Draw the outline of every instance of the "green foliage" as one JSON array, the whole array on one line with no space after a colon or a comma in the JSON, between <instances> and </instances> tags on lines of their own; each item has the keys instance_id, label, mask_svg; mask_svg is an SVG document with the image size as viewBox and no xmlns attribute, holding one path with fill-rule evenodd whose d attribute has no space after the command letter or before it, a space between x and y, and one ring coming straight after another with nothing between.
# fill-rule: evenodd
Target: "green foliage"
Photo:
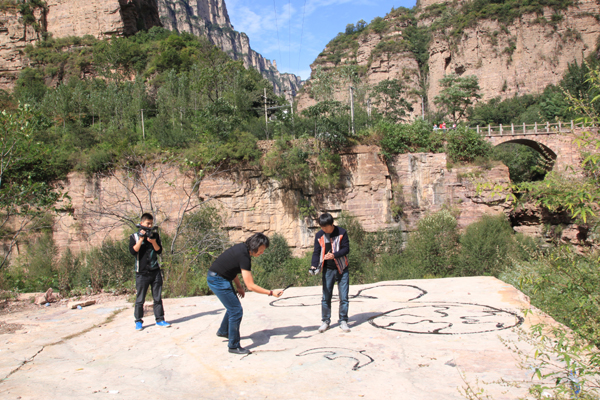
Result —
<instances>
[{"instance_id":1,"label":"green foliage","mask_svg":"<svg viewBox=\"0 0 600 400\"><path fill-rule=\"evenodd\" d=\"M307 119L306 126L312 128L311 133L315 139L321 140L331 147L338 148L344 146L347 142L350 131L350 127L351 123L350 119L349 106L337 101L322 101L304 110L301 114Z\"/></svg>"},{"instance_id":2,"label":"green foliage","mask_svg":"<svg viewBox=\"0 0 600 400\"><path fill-rule=\"evenodd\" d=\"M286 239L281 235L277 233L270 237L270 245L261 256L257 257L253 262L253 268L256 278L256 283L260 286L267 286L269 282L273 279L271 276L276 276L280 275L279 269L282 269L286 267L286 263L291 259L292 254Z\"/></svg>"},{"instance_id":3,"label":"green foliage","mask_svg":"<svg viewBox=\"0 0 600 400\"><path fill-rule=\"evenodd\" d=\"M169 235L161 232L161 239L163 246L163 253L161 259L161 264L164 276L164 290L165 296L173 297L205 295L210 292L206 282L206 274L211 264L229 245L229 239L223 228L223 219L220 210L210 205L205 204L185 215L181 220L180 227L176 233Z\"/></svg>"},{"instance_id":4,"label":"green foliage","mask_svg":"<svg viewBox=\"0 0 600 400\"><path fill-rule=\"evenodd\" d=\"M297 145L290 145L285 139L280 139L275 142L275 145L271 151L264 156L263 161L263 173L267 176L280 180L294 188L299 188L304 186L307 182L311 174L310 167L308 161L310 154L310 146L306 143L300 143Z\"/></svg>"},{"instance_id":5,"label":"green foliage","mask_svg":"<svg viewBox=\"0 0 600 400\"><path fill-rule=\"evenodd\" d=\"M368 27L369 29L370 30L376 33L380 34L387 30L388 26L388 22L384 20L384 19L380 17L375 17L371 22Z\"/></svg>"},{"instance_id":6,"label":"green foliage","mask_svg":"<svg viewBox=\"0 0 600 400\"><path fill-rule=\"evenodd\" d=\"M479 220L469 225L464 233L460 238L460 242L461 248L459 261L457 264L456 273L460 276L487 275L497 276L506 266L510 264L509 257L512 254L516 244L514 237L514 232L510 224L506 219L504 215L496 216L485 215Z\"/></svg>"},{"instance_id":7,"label":"green foliage","mask_svg":"<svg viewBox=\"0 0 600 400\"><path fill-rule=\"evenodd\" d=\"M57 275L53 268L53 259L57 253L56 247L50 233L46 233L32 240L25 248L24 254L16 259L15 264L5 274L6 279L12 288L22 291L35 292L45 291L50 287L57 287Z\"/></svg>"},{"instance_id":8,"label":"green foliage","mask_svg":"<svg viewBox=\"0 0 600 400\"><path fill-rule=\"evenodd\" d=\"M68 169L61 153L51 146L46 145L39 136L40 127L44 126L45 120L27 106L21 106L16 110L9 112L5 110L0 113L0 237L6 245L0 263L0 268L4 266L19 236L23 233L35 228L38 224L44 221L47 213L55 211L54 205L61 197L61 193L53 188L49 182L57 178L63 177Z\"/></svg>"},{"instance_id":9,"label":"green foliage","mask_svg":"<svg viewBox=\"0 0 600 400\"><path fill-rule=\"evenodd\" d=\"M484 140L482 136L473 130L463 126L458 126L456 129L448 131L446 153L450 159L456 162L469 162L473 161L478 157L487 158L490 154L492 148L490 144Z\"/></svg>"},{"instance_id":10,"label":"green foliage","mask_svg":"<svg viewBox=\"0 0 600 400\"><path fill-rule=\"evenodd\" d=\"M418 119L410 124L395 124L385 121L380 122L374 129L382 135L381 144L383 152L388 156L412 152L432 152L436 153L444 151L442 131L433 131L429 123L420 119Z\"/></svg>"},{"instance_id":11,"label":"green foliage","mask_svg":"<svg viewBox=\"0 0 600 400\"><path fill-rule=\"evenodd\" d=\"M134 263L128 249L128 241L120 241L106 240L99 246L89 251L75 256L68 249L59 259L57 248L49 232L38 237L31 238L29 243L25 246L25 251L5 273L7 284L13 289L36 292L45 291L49 288L57 289L64 295L69 295L71 290L89 288L95 291L103 289L120 289L130 287L134 274Z\"/></svg>"},{"instance_id":12,"label":"green foliage","mask_svg":"<svg viewBox=\"0 0 600 400\"><path fill-rule=\"evenodd\" d=\"M42 28L39 23L35 17L34 12L38 9L47 10L48 8L46 2L42 0L24 0L18 4L18 9L21 16L24 24L33 26L38 33ZM5 7L9 8L11 5L9 1L8 5L5 1Z\"/></svg>"},{"instance_id":13,"label":"green foliage","mask_svg":"<svg viewBox=\"0 0 600 400\"><path fill-rule=\"evenodd\" d=\"M459 253L459 235L456 218L447 210L443 210L436 213L427 215L419 220L417 230L409 236L408 242L403 254L403 261L409 265L407 269L420 271L423 277L427 274L442 277L448 276L452 274L457 266Z\"/></svg>"},{"instance_id":14,"label":"green foliage","mask_svg":"<svg viewBox=\"0 0 600 400\"><path fill-rule=\"evenodd\" d=\"M542 159L541 155L536 151L526 146L512 143L507 143L494 147L491 153L491 158L503 162L509 169L510 177L512 182L516 183L534 181L543 179L546 174L545 163Z\"/></svg>"},{"instance_id":15,"label":"green foliage","mask_svg":"<svg viewBox=\"0 0 600 400\"><path fill-rule=\"evenodd\" d=\"M375 100L374 104L378 107L379 111L383 113L387 119L393 122L397 122L404 121L408 112L412 112L412 104L406 100L407 87L399 79L387 79L380 82L373 88L372 92L375 96Z\"/></svg>"},{"instance_id":16,"label":"green foliage","mask_svg":"<svg viewBox=\"0 0 600 400\"><path fill-rule=\"evenodd\" d=\"M468 109L466 118L469 122L470 126L485 126L489 125L498 126L499 124L508 125L512 123L520 124L524 123L531 124L535 122L542 122L543 118L541 114L531 112L536 106L539 111L539 102L538 97L532 95L523 95L502 100L499 96L486 102L479 102L474 106Z\"/></svg>"},{"instance_id":17,"label":"green foliage","mask_svg":"<svg viewBox=\"0 0 600 400\"><path fill-rule=\"evenodd\" d=\"M450 74L439 80L439 83L442 88L439 95L434 98L434 103L440 107L446 114L451 116L454 123L456 123L465 116L467 110L477 99L481 98L477 77L473 75L472 76L460 77L454 74Z\"/></svg>"},{"instance_id":18,"label":"green foliage","mask_svg":"<svg viewBox=\"0 0 600 400\"><path fill-rule=\"evenodd\" d=\"M530 296L533 305L550 314L554 319L565 324L583 337L598 346L600 345L600 324L596 317L600 309L600 294L598 290L600 279L599 259L596 254L582 255L578 254L570 247L564 246L555 249L546 255L538 255L528 262L519 263L518 270L503 275L503 279L518 286L526 294Z\"/></svg>"},{"instance_id":19,"label":"green foliage","mask_svg":"<svg viewBox=\"0 0 600 400\"><path fill-rule=\"evenodd\" d=\"M534 13L542 16L546 7L553 9L556 15L561 15L558 13L575 4L573 0L534 0L525 2L517 0L496 1L492 0L474 0L462 3L459 8L449 13L449 4L435 4L427 7L422 18L436 18L432 26L433 30L449 30L450 35L456 37L461 35L465 29L474 27L482 20L495 20L505 25L510 25L515 20L526 14Z\"/></svg>"},{"instance_id":20,"label":"green foliage","mask_svg":"<svg viewBox=\"0 0 600 400\"><path fill-rule=\"evenodd\" d=\"M319 153L317 157L317 162L314 168L314 182L316 187L320 189L326 189L334 187L340 182L341 158L339 154L332 152L329 148L324 148Z\"/></svg>"}]
</instances>

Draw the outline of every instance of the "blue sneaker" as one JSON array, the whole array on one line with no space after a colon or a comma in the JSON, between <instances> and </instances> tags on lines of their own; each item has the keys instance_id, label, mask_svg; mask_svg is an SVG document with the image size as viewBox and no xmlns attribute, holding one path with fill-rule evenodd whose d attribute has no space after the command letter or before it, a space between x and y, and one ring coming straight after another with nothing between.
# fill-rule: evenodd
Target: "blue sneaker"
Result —
<instances>
[{"instance_id":1,"label":"blue sneaker","mask_svg":"<svg viewBox=\"0 0 600 400\"><path fill-rule=\"evenodd\" d=\"M164 327L171 327L171 324L163 320L161 321L157 321L156 324L157 326Z\"/></svg>"},{"instance_id":2,"label":"blue sneaker","mask_svg":"<svg viewBox=\"0 0 600 400\"><path fill-rule=\"evenodd\" d=\"M135 322L135 327L136 331L139 331L143 330L143 326L142 322Z\"/></svg>"}]
</instances>

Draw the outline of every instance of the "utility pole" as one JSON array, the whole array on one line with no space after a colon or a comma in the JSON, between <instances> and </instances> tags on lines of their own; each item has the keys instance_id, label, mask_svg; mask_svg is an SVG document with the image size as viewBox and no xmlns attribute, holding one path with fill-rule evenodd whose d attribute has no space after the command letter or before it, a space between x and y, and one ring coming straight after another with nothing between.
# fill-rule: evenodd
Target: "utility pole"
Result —
<instances>
[{"instance_id":1,"label":"utility pole","mask_svg":"<svg viewBox=\"0 0 600 400\"><path fill-rule=\"evenodd\" d=\"M354 111L353 92L354 89L351 85L350 88L350 95L351 115L351 133L354 137L355 132L354 125Z\"/></svg>"},{"instance_id":2,"label":"utility pole","mask_svg":"<svg viewBox=\"0 0 600 400\"><path fill-rule=\"evenodd\" d=\"M145 134L144 117L144 109L141 109L141 118L143 134L143 140L145 140Z\"/></svg>"},{"instance_id":3,"label":"utility pole","mask_svg":"<svg viewBox=\"0 0 600 400\"><path fill-rule=\"evenodd\" d=\"M367 100L367 109L369 120L371 119L371 102L370 98L368 99Z\"/></svg>"},{"instance_id":4,"label":"utility pole","mask_svg":"<svg viewBox=\"0 0 600 400\"><path fill-rule=\"evenodd\" d=\"M266 88L264 88L264 106L265 116L266 138L268 141L268 124L267 105L267 97Z\"/></svg>"}]
</instances>

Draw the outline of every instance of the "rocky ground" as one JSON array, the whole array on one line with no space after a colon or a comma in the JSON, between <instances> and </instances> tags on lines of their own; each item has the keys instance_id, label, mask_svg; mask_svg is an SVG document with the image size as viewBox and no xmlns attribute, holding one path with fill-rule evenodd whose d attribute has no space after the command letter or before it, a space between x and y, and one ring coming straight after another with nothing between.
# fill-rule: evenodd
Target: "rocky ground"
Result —
<instances>
[{"instance_id":1,"label":"rocky ground","mask_svg":"<svg viewBox=\"0 0 600 400\"><path fill-rule=\"evenodd\" d=\"M520 342L516 327L528 332L533 321L523 316L523 309L530 307L527 298L515 288L491 277L475 277L406 281L392 281L351 287L350 333L342 333L335 318L331 328L323 334L316 332L320 322L320 287L289 288L280 300L249 292L243 301L242 345L253 352L247 357L227 353L227 342L215 334L224 313L221 303L213 296L165 300L166 317L172 328L157 327L149 308L141 332L134 331L133 306L125 297L100 297L98 303L79 309L71 309L72 302L58 302L40 306L32 304L6 306L0 320L5 327L0 334L0 399L38 399L42 397L66 399L101 398L124 399L158 398L173 399L201 398L206 399L352 399L464 399L458 388L478 383L495 399L514 399L526 393L526 388L494 384L502 379L514 382L529 380L532 374L519 368L519 358L499 340L516 343L527 353L527 344Z\"/></svg>"}]
</instances>

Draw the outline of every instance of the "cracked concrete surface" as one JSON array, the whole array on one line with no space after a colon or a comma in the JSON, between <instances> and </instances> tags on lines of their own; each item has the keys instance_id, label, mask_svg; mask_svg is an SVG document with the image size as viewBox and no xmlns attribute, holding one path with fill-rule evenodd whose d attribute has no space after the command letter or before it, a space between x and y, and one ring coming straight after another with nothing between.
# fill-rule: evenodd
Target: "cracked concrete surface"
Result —
<instances>
[{"instance_id":1,"label":"cracked concrete surface","mask_svg":"<svg viewBox=\"0 0 600 400\"><path fill-rule=\"evenodd\" d=\"M155 327L153 315L146 316L143 331L135 332L132 304L120 301L88 307L81 310L47 307L32 312L7 315L5 322L24 325L20 331L0 335L0 398L5 399L38 399L44 397L64 399L108 398L115 399L188 399L265 399L276 398L299 399L393 399L462 399L457 388L464 386L461 374L471 383L529 379L531 374L518 368L516 356L503 346L498 337L517 341L514 325L528 330L532 321L524 319L521 310L529 307L526 297L511 286L489 277L384 282L350 287L350 333L344 334L335 322L323 335L316 332L320 322L320 287L290 288L280 300L249 292L243 301L242 344L254 352L244 357L227 353L227 342L215 334L224 312L221 303L213 296L165 300L166 319L174 325L170 328ZM515 399L526 390L490 384L483 387L495 399ZM337 316L336 302L332 312Z\"/></svg>"}]
</instances>

